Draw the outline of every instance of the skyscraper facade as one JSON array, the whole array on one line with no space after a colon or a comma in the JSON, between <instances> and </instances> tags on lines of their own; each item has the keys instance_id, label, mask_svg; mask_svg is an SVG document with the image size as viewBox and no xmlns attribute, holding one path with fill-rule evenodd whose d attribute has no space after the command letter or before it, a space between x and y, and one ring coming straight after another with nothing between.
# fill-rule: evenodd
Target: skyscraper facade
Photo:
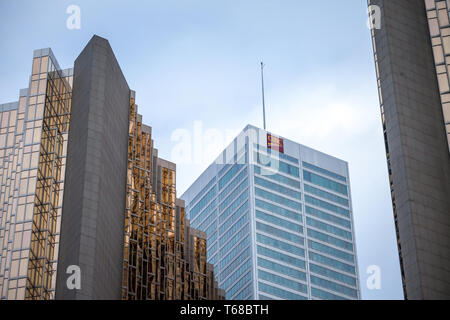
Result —
<instances>
[{"instance_id":1,"label":"skyscraper facade","mask_svg":"<svg viewBox=\"0 0 450 320\"><path fill-rule=\"evenodd\" d=\"M207 169L200 176L181 197L186 203L186 210L192 226L206 233L208 242L208 262L213 264L219 286L225 290L227 299L286 299L291 300L314 299L360 299L353 217L348 166L346 162L283 138L274 135L264 130L248 125Z\"/></svg>"},{"instance_id":2,"label":"skyscraper facade","mask_svg":"<svg viewBox=\"0 0 450 320\"><path fill-rule=\"evenodd\" d=\"M372 14L379 11L380 17L376 27L372 28L373 45L388 166L404 293L406 299L450 299L450 158L449 154L450 112L450 90L449 83L450 47L449 3L445 1L425 0L370 0ZM371 18L378 19L375 14Z\"/></svg>"},{"instance_id":3,"label":"skyscraper facade","mask_svg":"<svg viewBox=\"0 0 450 320\"><path fill-rule=\"evenodd\" d=\"M144 125L135 105L135 93L129 88L107 40L94 35L77 59L73 69L61 69L50 49L35 50L29 88L21 90L18 102L0 105L0 188L0 299L221 299L224 293L217 287L212 268L206 261L206 234L191 228L184 212L184 202L175 197L176 165L159 157L151 136L151 127ZM74 266L80 268L80 287L72 288L67 285L68 273Z\"/></svg>"}]
</instances>

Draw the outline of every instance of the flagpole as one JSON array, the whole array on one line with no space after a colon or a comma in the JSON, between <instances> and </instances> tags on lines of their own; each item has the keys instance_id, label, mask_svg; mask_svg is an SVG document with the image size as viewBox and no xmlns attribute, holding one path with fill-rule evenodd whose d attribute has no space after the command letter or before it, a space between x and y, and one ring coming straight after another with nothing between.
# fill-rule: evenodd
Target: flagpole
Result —
<instances>
[{"instance_id":1,"label":"flagpole","mask_svg":"<svg viewBox=\"0 0 450 320\"><path fill-rule=\"evenodd\" d=\"M261 60L261 72L262 90L262 94L263 112L263 120L264 130L266 130L266 123L265 108L265 104L264 81L264 74L263 70L264 68L264 64Z\"/></svg>"}]
</instances>

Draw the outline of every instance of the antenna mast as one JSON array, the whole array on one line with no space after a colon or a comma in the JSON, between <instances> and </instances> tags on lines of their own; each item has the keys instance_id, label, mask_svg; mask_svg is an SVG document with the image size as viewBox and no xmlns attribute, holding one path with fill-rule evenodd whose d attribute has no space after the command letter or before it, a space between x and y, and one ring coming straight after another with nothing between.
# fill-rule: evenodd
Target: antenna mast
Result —
<instances>
[{"instance_id":1,"label":"antenna mast","mask_svg":"<svg viewBox=\"0 0 450 320\"><path fill-rule=\"evenodd\" d=\"M265 101L264 84L264 66L265 66L263 62L261 60L261 71L262 89L262 94L263 112L263 120L264 130L266 130L266 124L265 107Z\"/></svg>"}]
</instances>

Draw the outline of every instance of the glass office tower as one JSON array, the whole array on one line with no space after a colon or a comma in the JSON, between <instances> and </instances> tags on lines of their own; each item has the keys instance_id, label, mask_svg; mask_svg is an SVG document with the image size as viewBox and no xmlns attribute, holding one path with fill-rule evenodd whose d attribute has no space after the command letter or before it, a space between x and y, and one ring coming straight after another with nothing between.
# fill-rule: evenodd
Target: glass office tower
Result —
<instances>
[{"instance_id":1,"label":"glass office tower","mask_svg":"<svg viewBox=\"0 0 450 320\"><path fill-rule=\"evenodd\" d=\"M286 139L278 137L249 124L238 136L189 188L181 197L186 203L186 211L193 227L206 232L208 243L208 262L214 265L219 286L226 290L226 299L287 299L291 300L314 299L360 299L348 166L346 162Z\"/></svg>"}]
</instances>

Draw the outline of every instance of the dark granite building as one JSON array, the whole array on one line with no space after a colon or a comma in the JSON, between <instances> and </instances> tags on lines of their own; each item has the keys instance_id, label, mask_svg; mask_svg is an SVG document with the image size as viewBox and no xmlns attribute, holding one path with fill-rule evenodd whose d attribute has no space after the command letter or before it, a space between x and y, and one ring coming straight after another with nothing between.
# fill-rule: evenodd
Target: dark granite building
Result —
<instances>
[{"instance_id":1,"label":"dark granite building","mask_svg":"<svg viewBox=\"0 0 450 320\"><path fill-rule=\"evenodd\" d=\"M159 157L152 138L151 127L144 125L135 105L135 94L128 85L108 41L95 35L76 60L73 69L61 69L50 49L35 50L29 88L20 91L19 101L0 106L0 299L156 299L161 300L222 299L225 293L217 287L212 267L206 263L206 234L190 228L184 212L184 202L176 198L175 179L176 165ZM78 277L79 286L71 287L72 276ZM74 267L81 272L73 273Z\"/></svg>"},{"instance_id":2,"label":"dark granite building","mask_svg":"<svg viewBox=\"0 0 450 320\"><path fill-rule=\"evenodd\" d=\"M405 299L450 299L450 158L449 154L450 120L450 90L449 83L450 51L450 38L449 7L447 1L423 0L370 0L369 4L373 9L372 13L381 12L381 17L372 16L377 20L378 28L372 28L373 44L388 165L391 186L392 198Z\"/></svg>"}]
</instances>

